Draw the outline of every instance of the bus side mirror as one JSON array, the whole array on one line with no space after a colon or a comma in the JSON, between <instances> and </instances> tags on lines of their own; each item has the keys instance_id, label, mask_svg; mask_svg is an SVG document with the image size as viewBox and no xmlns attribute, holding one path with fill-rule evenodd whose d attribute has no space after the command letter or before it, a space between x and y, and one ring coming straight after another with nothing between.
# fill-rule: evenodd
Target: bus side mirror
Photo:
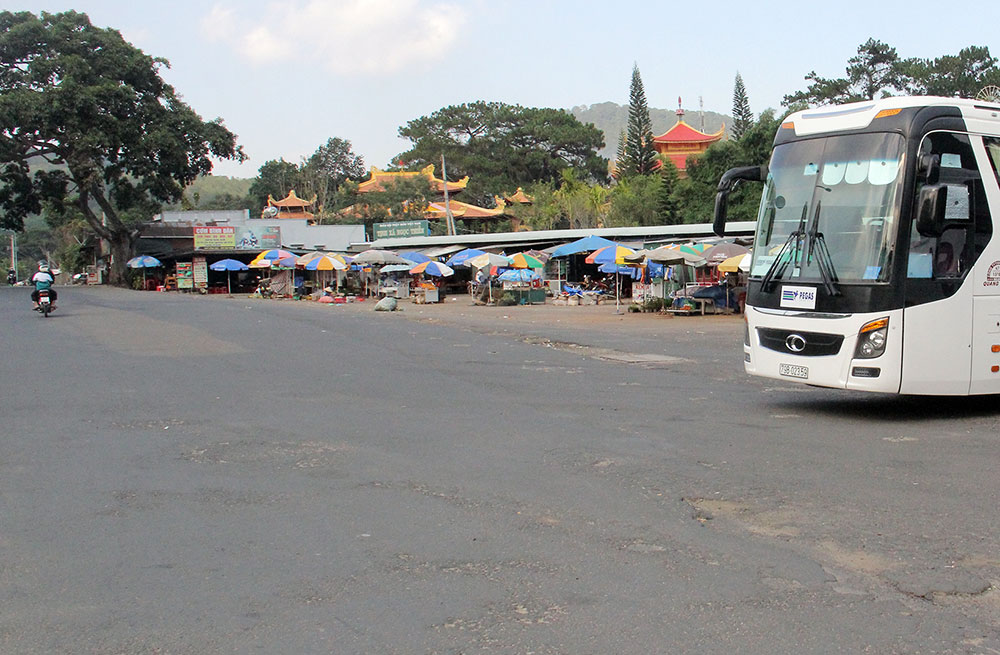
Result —
<instances>
[{"instance_id":1,"label":"bus side mirror","mask_svg":"<svg viewBox=\"0 0 1000 655\"><path fill-rule=\"evenodd\" d=\"M720 179L715 200L713 227L715 234L721 237L725 235L726 216L728 204L728 194L742 181L764 181L767 176L767 166L747 166L733 168L725 172Z\"/></svg>"},{"instance_id":2,"label":"bus side mirror","mask_svg":"<svg viewBox=\"0 0 1000 655\"><path fill-rule=\"evenodd\" d=\"M927 185L935 185L938 183L940 174L940 154L926 154L920 157L918 168Z\"/></svg>"},{"instance_id":3,"label":"bus side mirror","mask_svg":"<svg viewBox=\"0 0 1000 655\"><path fill-rule=\"evenodd\" d=\"M943 233L947 198L948 187L943 184L929 184L923 186L920 190L917 201L916 222L916 228L919 234L925 237L938 237Z\"/></svg>"}]
</instances>

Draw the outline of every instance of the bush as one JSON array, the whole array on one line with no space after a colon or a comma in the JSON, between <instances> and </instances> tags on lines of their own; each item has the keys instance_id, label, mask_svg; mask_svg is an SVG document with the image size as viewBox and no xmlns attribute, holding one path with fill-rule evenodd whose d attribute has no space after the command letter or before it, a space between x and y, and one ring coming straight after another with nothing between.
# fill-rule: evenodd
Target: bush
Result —
<instances>
[{"instance_id":1,"label":"bush","mask_svg":"<svg viewBox=\"0 0 1000 655\"><path fill-rule=\"evenodd\" d=\"M517 300L515 299L514 295L509 292L505 292L500 298L497 302L497 306L512 306L517 304Z\"/></svg>"},{"instance_id":2,"label":"bush","mask_svg":"<svg viewBox=\"0 0 1000 655\"><path fill-rule=\"evenodd\" d=\"M648 312L658 312L664 310L664 300L661 298L648 298L642 305L643 311Z\"/></svg>"}]
</instances>

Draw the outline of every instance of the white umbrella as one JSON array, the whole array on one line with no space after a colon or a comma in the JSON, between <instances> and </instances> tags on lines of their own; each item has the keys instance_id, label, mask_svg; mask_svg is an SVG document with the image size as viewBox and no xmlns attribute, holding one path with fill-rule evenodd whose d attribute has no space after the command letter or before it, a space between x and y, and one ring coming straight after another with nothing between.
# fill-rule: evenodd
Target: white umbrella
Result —
<instances>
[{"instance_id":1,"label":"white umbrella","mask_svg":"<svg viewBox=\"0 0 1000 655\"><path fill-rule=\"evenodd\" d=\"M390 251L370 249L360 253L351 260L351 264L371 264L375 265L398 264L413 264L407 260Z\"/></svg>"}]
</instances>

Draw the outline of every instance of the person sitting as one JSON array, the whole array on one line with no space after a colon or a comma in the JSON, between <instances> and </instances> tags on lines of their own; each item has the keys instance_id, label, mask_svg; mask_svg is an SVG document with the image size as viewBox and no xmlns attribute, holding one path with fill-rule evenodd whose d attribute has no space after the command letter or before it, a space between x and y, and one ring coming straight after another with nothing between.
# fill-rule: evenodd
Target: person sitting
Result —
<instances>
[{"instance_id":1,"label":"person sitting","mask_svg":"<svg viewBox=\"0 0 1000 655\"><path fill-rule=\"evenodd\" d=\"M33 309L38 310L39 291L44 290L48 290L52 305L53 310L57 299L57 293L52 286L55 280L46 261L40 261L38 265L38 271L32 276L31 281L35 286L31 294L33 305Z\"/></svg>"}]
</instances>

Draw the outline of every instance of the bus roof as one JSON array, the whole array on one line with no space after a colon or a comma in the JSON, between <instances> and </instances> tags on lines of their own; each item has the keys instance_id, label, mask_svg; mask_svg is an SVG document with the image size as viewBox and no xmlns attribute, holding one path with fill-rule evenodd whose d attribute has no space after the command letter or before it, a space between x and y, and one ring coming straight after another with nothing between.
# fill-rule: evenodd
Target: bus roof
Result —
<instances>
[{"instance_id":1,"label":"bus roof","mask_svg":"<svg viewBox=\"0 0 1000 655\"><path fill-rule=\"evenodd\" d=\"M830 105L794 112L783 121L783 127L793 124L796 136L806 136L823 133L865 129L870 127L876 119L895 115L899 110L929 107L945 107L957 109L968 123L977 125L979 130L996 134L1000 129L1000 104L968 99L927 96L896 96L876 100L837 105Z\"/></svg>"}]
</instances>

